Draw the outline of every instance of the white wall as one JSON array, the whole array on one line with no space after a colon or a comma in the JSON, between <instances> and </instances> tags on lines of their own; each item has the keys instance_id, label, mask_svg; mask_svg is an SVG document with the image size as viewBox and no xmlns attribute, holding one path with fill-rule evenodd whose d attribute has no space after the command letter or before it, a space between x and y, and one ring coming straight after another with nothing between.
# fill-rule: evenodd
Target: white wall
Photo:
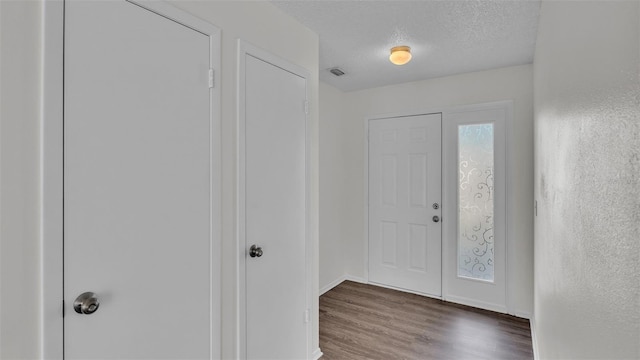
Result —
<instances>
[{"instance_id":1,"label":"white wall","mask_svg":"<svg viewBox=\"0 0 640 360\"><path fill-rule=\"evenodd\" d=\"M39 212L39 174L40 68L40 12L42 4L38 1L0 1L0 217L0 359L33 359L39 356L40 285Z\"/></svg>"},{"instance_id":2,"label":"white wall","mask_svg":"<svg viewBox=\"0 0 640 360\"><path fill-rule=\"evenodd\" d=\"M535 221L535 326L539 357L543 359L618 358L640 358L640 117L640 2L558 2L544 1L542 5L534 65L536 150L535 195L538 202L538 215Z\"/></svg>"},{"instance_id":3,"label":"white wall","mask_svg":"<svg viewBox=\"0 0 640 360\"><path fill-rule=\"evenodd\" d=\"M322 165L322 173L333 172L341 179L330 187L321 188L321 198L339 198L340 206L333 209L332 218L341 218L340 240L345 261L346 274L356 278L363 278L366 255L363 250L364 242L364 120L366 116L394 113L440 109L453 106L505 100L514 100L514 123L512 129L512 164L514 213L512 226L514 238L508 240L517 258L510 265L508 283L511 311L526 317L532 312L533 282L533 104L532 65L523 65L414 82L341 94L344 112L341 126L334 125L335 120L326 118L321 110L322 137L339 139L342 156L334 156L331 149L325 149L325 142L321 146L321 158L326 155L335 159L334 163ZM333 224L321 221L321 244L328 241L323 234L334 234L336 230ZM328 86L321 86L321 98L334 97L336 90ZM321 279L329 277L326 268L321 265Z\"/></svg>"},{"instance_id":4,"label":"white wall","mask_svg":"<svg viewBox=\"0 0 640 360\"><path fill-rule=\"evenodd\" d=\"M319 262L320 268L319 285L321 291L329 288L345 276L347 260L345 256L345 244L349 241L344 235L345 222L339 210L347 205L345 199L343 182L346 178L342 175L348 170L340 166L344 165L343 158L345 154L344 148L349 140L345 138L344 106L345 102L344 93L337 89L323 82L320 82L320 124L319 128L320 158L319 168L320 180L320 225Z\"/></svg>"},{"instance_id":5,"label":"white wall","mask_svg":"<svg viewBox=\"0 0 640 360\"><path fill-rule=\"evenodd\" d=\"M0 308L2 319L0 323L0 358L38 358L40 337L40 280L39 215L40 209L39 184L40 178L39 137L40 133L39 98L41 75L39 71L41 50L40 35L40 1L0 1L1 22L1 61L2 91L0 139L1 161L0 166L1 224L0 237L1 281ZM235 198L236 188L236 90L237 56L236 39L240 38L310 70L309 90L312 149L311 177L312 241L317 255L318 189L318 36L267 2L211 1L174 1L175 5L222 28L222 72L217 75L222 87L222 165L223 169L222 198L223 279L222 284L223 358L235 358L237 349L236 304L236 279L237 271ZM313 332L312 350L318 347L317 297L314 297ZM312 289L318 289L317 270L312 275L314 279ZM318 269L316 256L314 269Z\"/></svg>"}]
</instances>

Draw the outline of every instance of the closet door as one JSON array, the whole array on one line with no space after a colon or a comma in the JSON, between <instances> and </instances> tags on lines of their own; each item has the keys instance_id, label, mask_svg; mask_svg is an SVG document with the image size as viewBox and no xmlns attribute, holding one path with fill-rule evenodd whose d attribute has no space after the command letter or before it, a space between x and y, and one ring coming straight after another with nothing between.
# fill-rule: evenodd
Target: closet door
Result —
<instances>
[{"instance_id":1,"label":"closet door","mask_svg":"<svg viewBox=\"0 0 640 360\"><path fill-rule=\"evenodd\" d=\"M278 66L266 59L243 53L244 58L243 79L244 116L241 121L240 140L240 233L243 249L241 262L244 266L243 290L244 294L242 330L244 330L244 351L247 359L304 359L308 357L308 347L310 316L307 296L309 287L308 279L307 218L308 185L307 180L306 78Z\"/></svg>"},{"instance_id":2,"label":"closet door","mask_svg":"<svg viewBox=\"0 0 640 360\"><path fill-rule=\"evenodd\" d=\"M216 298L218 277L214 236L212 203L213 185L211 96L209 84L210 37L187 26L127 1L67 1L65 6L64 159L64 353L66 359L206 359L217 356L214 319L219 307Z\"/></svg>"}]
</instances>

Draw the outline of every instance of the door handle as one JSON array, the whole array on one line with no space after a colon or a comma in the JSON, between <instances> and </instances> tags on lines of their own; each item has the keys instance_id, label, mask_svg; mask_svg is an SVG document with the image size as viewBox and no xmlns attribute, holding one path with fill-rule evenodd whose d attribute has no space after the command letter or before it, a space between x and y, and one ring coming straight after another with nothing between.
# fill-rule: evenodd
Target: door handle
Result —
<instances>
[{"instance_id":1,"label":"door handle","mask_svg":"<svg viewBox=\"0 0 640 360\"><path fill-rule=\"evenodd\" d=\"M85 292L78 296L75 300L73 304L74 311L79 314L85 314L89 315L93 313L97 310L100 305L96 294L92 292Z\"/></svg>"},{"instance_id":2,"label":"door handle","mask_svg":"<svg viewBox=\"0 0 640 360\"><path fill-rule=\"evenodd\" d=\"M432 220L434 221L432 222L436 222L436 223L440 221L440 220L439 216L433 216Z\"/></svg>"},{"instance_id":3,"label":"door handle","mask_svg":"<svg viewBox=\"0 0 640 360\"><path fill-rule=\"evenodd\" d=\"M252 258L255 257L260 257L263 255L263 251L262 248L255 245L252 245L250 248L249 254Z\"/></svg>"}]
</instances>

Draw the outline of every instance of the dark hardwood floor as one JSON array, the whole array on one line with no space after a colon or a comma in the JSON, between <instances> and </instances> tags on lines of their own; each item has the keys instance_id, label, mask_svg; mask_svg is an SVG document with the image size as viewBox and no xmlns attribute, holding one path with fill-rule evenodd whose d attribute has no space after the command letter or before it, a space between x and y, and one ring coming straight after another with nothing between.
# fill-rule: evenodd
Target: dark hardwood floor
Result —
<instances>
[{"instance_id":1,"label":"dark hardwood floor","mask_svg":"<svg viewBox=\"0 0 640 360\"><path fill-rule=\"evenodd\" d=\"M324 360L349 359L533 359L529 322L523 319L416 295L374 286L346 281L320 297L320 345Z\"/></svg>"}]
</instances>

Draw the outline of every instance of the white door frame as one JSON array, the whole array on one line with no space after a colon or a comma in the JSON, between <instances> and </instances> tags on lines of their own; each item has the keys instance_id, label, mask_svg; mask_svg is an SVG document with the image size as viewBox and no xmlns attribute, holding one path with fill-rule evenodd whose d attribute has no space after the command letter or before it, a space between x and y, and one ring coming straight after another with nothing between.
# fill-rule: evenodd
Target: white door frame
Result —
<instances>
[{"instance_id":1,"label":"white door frame","mask_svg":"<svg viewBox=\"0 0 640 360\"><path fill-rule=\"evenodd\" d=\"M64 177L63 164L64 94L64 1L44 1L42 17L43 23L42 33L43 37L42 72L43 78L41 112L41 212L40 216L41 230L41 289L42 293L41 314L41 359L63 359L63 354L63 268L63 185ZM211 218L212 264L215 268L211 268L212 290L211 297L212 301L211 356L216 359L221 357L221 272L221 189L220 86L215 84L210 91L211 165ZM220 67L221 33L219 28L186 12L178 9L167 3L159 1L125 0L185 26L210 37L210 68L219 71ZM214 349L218 349L217 353L213 353Z\"/></svg>"},{"instance_id":2,"label":"white door frame","mask_svg":"<svg viewBox=\"0 0 640 360\"><path fill-rule=\"evenodd\" d=\"M245 230L246 222L246 211L245 207L246 191L246 176L245 172L246 158L246 140L245 133L246 119L245 106L246 102L245 91L246 56L252 56L305 79L307 83L305 98L309 98L308 82L310 77L310 71L270 53L239 38L238 43L237 106L237 223L237 248L238 264L236 281L238 301L237 316L238 342L237 354L240 359L246 359L246 336L247 332L246 325L246 251L247 247ZM311 276L313 272L312 265L313 254L310 229L311 220L310 215L310 184L311 175L310 158L311 144L308 109L307 111L305 137L305 213L305 235L306 307L313 315L312 300ZM309 321L307 328L307 358L312 358L314 349L312 349L312 321Z\"/></svg>"},{"instance_id":3,"label":"white door frame","mask_svg":"<svg viewBox=\"0 0 640 360\"><path fill-rule=\"evenodd\" d=\"M515 311L509 297L509 291L515 274L510 274L510 259L515 259L514 247L509 244L514 239L512 231L513 211L514 207L512 191L513 165L512 144L513 100L500 101L459 106L425 109L421 111L409 111L368 116L364 120L364 182L363 187L364 201L363 205L364 215L364 242L363 246L364 254L364 281L369 284L369 262L368 258L369 248L369 191L368 187L369 179L369 124L371 120L442 113L442 125L443 145L442 152L443 164L442 181L443 209L451 204L455 204L455 199L450 199L451 189L458 181L448 181L445 160L452 158L444 145L446 125L450 114L454 113L495 109L505 109L507 114L505 147L506 151L506 233L506 257L505 261L506 281L505 287L506 307L506 313L516 315ZM451 231L449 226L443 226L442 237L442 295L439 299L457 301L447 298L448 292L448 269L450 269L450 257L446 250L446 240L456 236ZM442 221L446 224L447 220L443 214ZM421 292L420 295L430 296Z\"/></svg>"}]
</instances>

